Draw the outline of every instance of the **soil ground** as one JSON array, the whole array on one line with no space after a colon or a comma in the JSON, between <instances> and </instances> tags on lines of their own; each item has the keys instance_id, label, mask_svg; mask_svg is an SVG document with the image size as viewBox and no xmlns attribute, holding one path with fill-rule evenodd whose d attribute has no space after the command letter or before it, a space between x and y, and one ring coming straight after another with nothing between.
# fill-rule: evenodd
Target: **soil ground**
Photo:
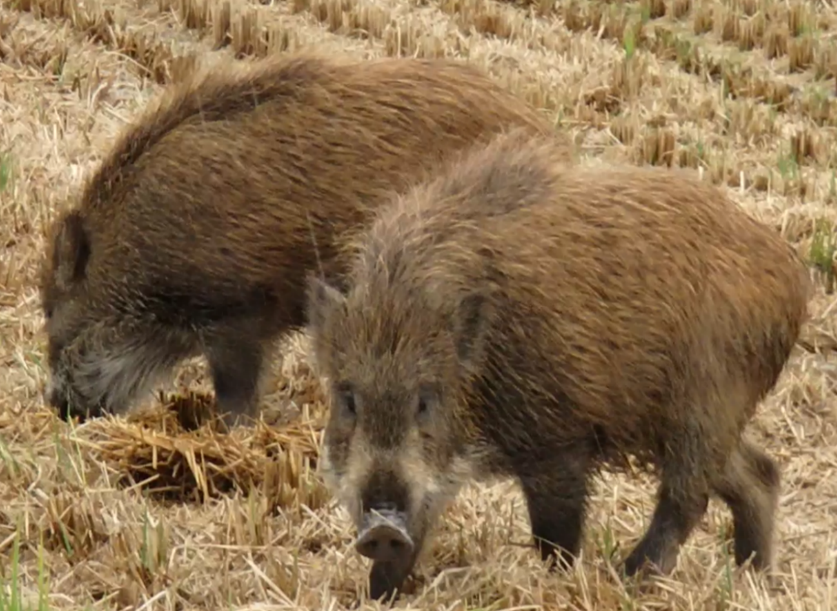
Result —
<instances>
[{"instance_id":1,"label":"soil ground","mask_svg":"<svg viewBox=\"0 0 837 611\"><path fill-rule=\"evenodd\" d=\"M705 179L723 185L746 211L776 228L809 260L818 283L810 322L776 390L764 401L749 432L780 462L784 481L778 517L776 568L771 578L733 567L729 546L730 514L714 499L700 527L683 547L676 572L640 592L616 578L618 561L642 534L652 511L655 485L649 478L604 475L596 482L581 561L569 574L547 573L531 548L523 500L514 484L472 485L450 509L399 607L442 610L511 609L825 610L837 608L837 411L835 350L834 227L837 211L837 12L832 3L767 0L648 0L622 3L578 0L502 3L486 0L132 0L3 0L0 13L0 441L0 609L320 609L377 608L363 599L368 564L352 550L352 527L317 479L315 466L323 409L319 386L308 369L304 335L289 336L265 397L265 425L226 436L183 429L168 400L150 401L129 418L106 418L75 427L58 420L43 403L44 345L36 282L46 226L57 210L71 202L114 138L150 98L197 63L232 54L242 61L311 45L361 57L392 55L451 56L480 65L574 135L588 164L604 159L691 167ZM174 385L200 394L180 401L200 406L208 390L201 361L184 365Z\"/></svg>"}]
</instances>

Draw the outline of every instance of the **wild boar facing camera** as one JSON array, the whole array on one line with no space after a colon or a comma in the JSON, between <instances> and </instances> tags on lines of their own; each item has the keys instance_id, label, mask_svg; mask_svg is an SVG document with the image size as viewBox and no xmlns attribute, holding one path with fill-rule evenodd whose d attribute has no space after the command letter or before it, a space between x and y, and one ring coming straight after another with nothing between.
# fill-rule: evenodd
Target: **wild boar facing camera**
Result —
<instances>
[{"instance_id":1,"label":"wild boar facing camera","mask_svg":"<svg viewBox=\"0 0 837 611\"><path fill-rule=\"evenodd\" d=\"M123 411L182 360L199 354L207 357L219 408L231 425L241 416L254 416L263 362L276 337L304 323L305 272L314 269L333 280L341 274L340 240L361 226L386 191L403 186L462 147L511 125L539 134L553 131L539 113L472 66L449 60L390 59L358 61L304 54L280 55L246 67L216 66L171 89L122 136L84 188L79 206L60 215L51 228L40 286L48 338L49 400L62 414L82 417Z\"/></svg>"},{"instance_id":2,"label":"wild boar facing camera","mask_svg":"<svg viewBox=\"0 0 837 611\"><path fill-rule=\"evenodd\" d=\"M771 560L773 518L780 478L774 461L740 435L760 400L775 386L807 314L808 280L804 266L780 236L748 216L717 189L673 170L611 166L589 168L567 165L554 143L515 132L476 147L436 177L390 200L358 240L343 289L315 276L309 277L308 316L315 365L330 386L330 413L324 438L323 475L359 528L357 550L371 559L370 596L393 596L411 571L435 520L465 482L492 476L516 477L526 498L533 536L544 560L571 563L579 553L590 477L601 467L622 468L630 454L657 468L661 483L650 527L624 563L629 575L650 564L665 573L674 567L679 549L705 511L711 493L728 503L734 518L736 561L766 568Z\"/></svg>"}]
</instances>

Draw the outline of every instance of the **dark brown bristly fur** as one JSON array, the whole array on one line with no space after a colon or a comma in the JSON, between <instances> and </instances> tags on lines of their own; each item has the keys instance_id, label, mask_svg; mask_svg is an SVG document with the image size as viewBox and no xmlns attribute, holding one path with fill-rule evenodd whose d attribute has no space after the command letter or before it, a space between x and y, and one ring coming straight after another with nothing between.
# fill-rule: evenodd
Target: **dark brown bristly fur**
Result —
<instances>
[{"instance_id":1,"label":"dark brown bristly fur","mask_svg":"<svg viewBox=\"0 0 837 611\"><path fill-rule=\"evenodd\" d=\"M771 564L773 522L780 482L777 464L741 435L757 406L776 383L805 320L810 287L806 269L783 238L745 213L717 189L675 170L612 166L586 168L566 164L554 143L513 132L473 151L433 180L412 189L380 209L371 228L360 236L344 292L315 277L309 280L309 320L316 366L329 381L332 404L324 442L323 473L360 526L368 512L383 507L399 520L379 540L401 545L402 555L371 549L366 535L364 551L373 561L369 588L374 596L393 595L411 570L432 523L465 481L492 475L517 477L527 501L533 534L544 559L572 562L579 552L590 477L601 467L623 468L631 454L656 468L661 480L651 527L624 563L629 575L647 567L670 572L681 546L705 511L711 493L727 502L734 517L736 561L766 568Z\"/></svg>"},{"instance_id":2,"label":"dark brown bristly fur","mask_svg":"<svg viewBox=\"0 0 837 611\"><path fill-rule=\"evenodd\" d=\"M52 226L40 284L49 342L50 402L66 414L82 416L122 411L184 358L203 353L208 360L220 409L233 417L254 414L263 359L276 336L304 323L305 272L315 270L334 280L341 273L340 241L361 225L387 191L404 187L459 148L509 126L524 126L534 134L553 131L540 114L473 67L447 60L388 59L359 62L304 54L265 59L249 67L217 65L168 92L123 135L86 186L77 207L64 213Z\"/></svg>"}]
</instances>

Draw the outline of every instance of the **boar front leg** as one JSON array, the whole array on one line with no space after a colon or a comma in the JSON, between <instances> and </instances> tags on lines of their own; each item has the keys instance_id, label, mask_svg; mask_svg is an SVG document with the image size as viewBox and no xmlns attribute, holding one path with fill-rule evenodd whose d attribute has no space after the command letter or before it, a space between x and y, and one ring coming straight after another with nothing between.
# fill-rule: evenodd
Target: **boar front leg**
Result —
<instances>
[{"instance_id":1,"label":"boar front leg","mask_svg":"<svg viewBox=\"0 0 837 611\"><path fill-rule=\"evenodd\" d=\"M251 418L256 417L265 352L265 344L252 338L246 333L236 334L231 332L211 339L206 356L209 362L218 409L222 416L224 424L229 428L246 423Z\"/></svg>"},{"instance_id":2,"label":"boar front leg","mask_svg":"<svg viewBox=\"0 0 837 611\"><path fill-rule=\"evenodd\" d=\"M552 460L535 465L527 465L526 473L519 476L520 481L527 504L533 538L543 560L554 570L557 559L565 569L571 567L580 550L586 506L590 465L589 453L582 448L573 452L563 452Z\"/></svg>"}]
</instances>

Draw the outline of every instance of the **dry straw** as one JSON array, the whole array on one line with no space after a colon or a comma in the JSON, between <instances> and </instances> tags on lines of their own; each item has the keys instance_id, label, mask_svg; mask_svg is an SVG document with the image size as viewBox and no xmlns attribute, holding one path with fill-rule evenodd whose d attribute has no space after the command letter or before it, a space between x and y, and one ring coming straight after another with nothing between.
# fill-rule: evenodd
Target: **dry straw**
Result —
<instances>
[{"instance_id":1,"label":"dry straw","mask_svg":"<svg viewBox=\"0 0 837 611\"><path fill-rule=\"evenodd\" d=\"M594 490L582 561L575 572L548 575L528 543L528 522L520 495L510 486L475 486L465 490L440 524L440 532L417 571L414 592L399 608L436 610L625 609L813 611L837 606L835 507L837 503L837 374L830 353L837 349L837 300L828 290L836 275L834 239L837 169L837 13L832 2L749 0L532 1L456 0L159 0L155 2L88 0L18 0L0 3L0 395L0 580L7 580L15 536L21 544L20 587L25 603L39 604L39 547L42 541L48 606L53 609L349 609L361 598L368 565L351 549L352 530L314 473L322 429L321 391L304 364L306 350L302 345L287 346L278 385L263 398L264 411L283 415L225 435L214 424L209 394L170 395L128 417L99 419L74 428L58 422L41 401L45 360L34 280L43 245L44 222L73 199L83 175L93 169L122 125L140 112L147 99L197 66L223 56L252 58L311 45L335 55L449 57L477 64L577 136L589 163L600 157L632 163L683 166L725 187L748 212L774 226L819 270L811 321L778 387L762 405L750 431L782 465L783 489L778 518L776 575L770 580L728 567L729 514L716 503L683 550L677 572L650 592L636 593L618 579L614 563L646 528L655 486L646 478L603 477ZM299 402L301 415L288 421L286 403Z\"/></svg>"},{"instance_id":2,"label":"dry straw","mask_svg":"<svg viewBox=\"0 0 837 611\"><path fill-rule=\"evenodd\" d=\"M254 428L235 429L229 434L219 431L218 419L213 413L213 400L207 395L192 393L186 395L160 396L160 405L151 409L138 410L127 418L106 417L84 424L83 442L96 458L105 462L119 475L117 482L122 485L141 487L154 496L183 501L203 501L235 491L247 494L256 489L261 490L272 506L285 507L303 504L313 508L321 506L326 497L315 473L322 426L319 420L296 421L281 427L270 427L259 421Z\"/></svg>"}]
</instances>

